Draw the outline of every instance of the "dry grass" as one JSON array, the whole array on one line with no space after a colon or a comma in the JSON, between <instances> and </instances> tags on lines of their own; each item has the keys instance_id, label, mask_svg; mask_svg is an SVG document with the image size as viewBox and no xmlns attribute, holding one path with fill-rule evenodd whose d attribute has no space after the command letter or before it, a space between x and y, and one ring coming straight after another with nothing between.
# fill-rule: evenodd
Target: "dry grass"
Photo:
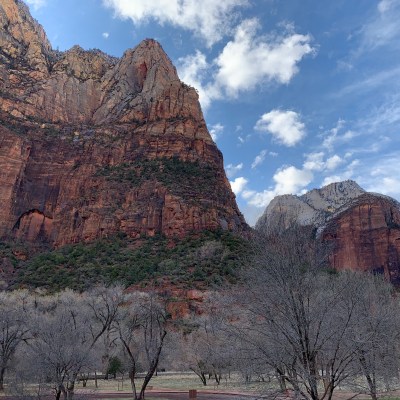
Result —
<instances>
[{"instance_id":1,"label":"dry grass","mask_svg":"<svg viewBox=\"0 0 400 400\"><path fill-rule=\"evenodd\" d=\"M150 387L157 389L161 389L183 391L187 391L190 389L220 391L229 391L252 392L261 390L261 384L256 382L249 384L245 384L237 375L232 375L230 379L223 379L219 385L216 384L215 380L211 379L208 381L207 386L203 386L199 378L194 373L188 372L186 373L180 372L174 373L161 373L156 376L154 376L150 383ZM116 379L111 379L107 380L101 379L98 380L98 388L96 389L94 379L87 382L86 390L94 390L102 392L130 392L131 389L128 377L119 377ZM142 383L142 379L137 379L137 387L140 387ZM77 388L81 389L83 384L79 383Z\"/></svg>"}]
</instances>

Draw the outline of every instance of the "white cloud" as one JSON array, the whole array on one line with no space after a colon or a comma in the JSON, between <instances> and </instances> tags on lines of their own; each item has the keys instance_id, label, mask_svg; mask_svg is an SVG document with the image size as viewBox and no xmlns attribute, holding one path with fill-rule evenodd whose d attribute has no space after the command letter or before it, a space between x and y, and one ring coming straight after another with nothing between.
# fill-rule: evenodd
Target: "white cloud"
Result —
<instances>
[{"instance_id":1,"label":"white cloud","mask_svg":"<svg viewBox=\"0 0 400 400\"><path fill-rule=\"evenodd\" d=\"M110 35L109 34L108 32L103 32L102 34L103 38L108 39Z\"/></svg>"},{"instance_id":2,"label":"white cloud","mask_svg":"<svg viewBox=\"0 0 400 400\"><path fill-rule=\"evenodd\" d=\"M400 158L400 151L394 151L396 152L387 153L384 158L377 156L369 161L366 165L358 164L360 175L359 183L368 191L380 193L391 196L400 201L400 181L398 171L398 166Z\"/></svg>"},{"instance_id":3,"label":"white cloud","mask_svg":"<svg viewBox=\"0 0 400 400\"><path fill-rule=\"evenodd\" d=\"M230 164L225 167L225 168L228 178L233 178L238 172L242 170L243 166L243 163L240 163L236 165Z\"/></svg>"},{"instance_id":4,"label":"white cloud","mask_svg":"<svg viewBox=\"0 0 400 400\"><path fill-rule=\"evenodd\" d=\"M48 0L26 0L27 4L31 6L36 10L46 5L47 1Z\"/></svg>"},{"instance_id":5,"label":"white cloud","mask_svg":"<svg viewBox=\"0 0 400 400\"><path fill-rule=\"evenodd\" d=\"M361 134L360 132L349 129L342 134L340 133L343 129L345 125L345 120L339 119L335 127L323 133L322 147L326 149L331 152L335 150L335 146L345 144L350 142L356 137L360 136Z\"/></svg>"},{"instance_id":6,"label":"white cloud","mask_svg":"<svg viewBox=\"0 0 400 400\"><path fill-rule=\"evenodd\" d=\"M400 16L400 1L396 0L381 0L377 6L378 13L361 28L361 45L357 54L367 51L372 51L383 46L392 45L397 47L399 46L398 42L400 34L400 26L399 22Z\"/></svg>"},{"instance_id":7,"label":"white cloud","mask_svg":"<svg viewBox=\"0 0 400 400\"><path fill-rule=\"evenodd\" d=\"M313 174L311 171L303 169L298 169L292 165L278 169L274 174L273 179L275 182L275 187L259 192L242 187L242 192L241 196L246 200L249 205L261 208L266 207L273 198L278 195L289 194L297 194L309 184L313 179Z\"/></svg>"},{"instance_id":8,"label":"white cloud","mask_svg":"<svg viewBox=\"0 0 400 400\"><path fill-rule=\"evenodd\" d=\"M178 59L178 72L181 79L198 90L200 101L203 108L207 109L213 100L224 98L236 98L242 92L254 90L259 85L272 81L282 84L287 84L298 71L298 64L304 56L315 51L310 44L311 38L307 35L302 35L287 31L281 36L269 37L267 41L266 37L256 37L259 24L258 19L250 19L242 22L237 28L233 40L227 43L220 54L213 60L208 62L205 55L198 50L194 54Z\"/></svg>"},{"instance_id":9,"label":"white cloud","mask_svg":"<svg viewBox=\"0 0 400 400\"><path fill-rule=\"evenodd\" d=\"M325 152L319 152L317 153L312 153L306 154L306 159L303 165L304 169L312 171L331 171L336 169L340 165L345 161L342 158L336 154L330 157L325 160Z\"/></svg>"},{"instance_id":10,"label":"white cloud","mask_svg":"<svg viewBox=\"0 0 400 400\"><path fill-rule=\"evenodd\" d=\"M317 153L311 153L306 155L306 159L303 165L303 168L312 171L321 171L325 168L325 164L323 160L324 156L324 152L319 152Z\"/></svg>"},{"instance_id":11,"label":"white cloud","mask_svg":"<svg viewBox=\"0 0 400 400\"><path fill-rule=\"evenodd\" d=\"M243 21L237 29L233 40L227 43L222 52L216 60L218 71L216 77L217 84L227 92L228 96L235 97L241 91L253 90L257 85L266 81L275 81L282 84L287 84L298 71L297 63L306 55L315 52L310 43L312 38L308 35L302 35L286 31L285 35L272 38L268 41L264 38L257 37L257 31L259 27L258 19L249 19Z\"/></svg>"},{"instance_id":12,"label":"white cloud","mask_svg":"<svg viewBox=\"0 0 400 400\"><path fill-rule=\"evenodd\" d=\"M358 94L372 91L376 91L380 87L386 85L393 86L394 83L396 83L396 79L400 73L400 67L394 67L396 68L381 71L377 73L372 74L366 78L359 80L348 85L342 88L331 96L337 98L342 98L349 95L354 94Z\"/></svg>"},{"instance_id":13,"label":"white cloud","mask_svg":"<svg viewBox=\"0 0 400 400\"><path fill-rule=\"evenodd\" d=\"M339 175L332 175L334 176L329 176L325 177L321 185L321 186L325 186L330 184L332 183L339 182L343 180Z\"/></svg>"},{"instance_id":14,"label":"white cloud","mask_svg":"<svg viewBox=\"0 0 400 400\"><path fill-rule=\"evenodd\" d=\"M199 100L204 110L206 110L210 105L212 100L220 96L217 89L210 83L202 85L205 80L208 80L211 66L207 63L206 56L201 52L198 49L195 54L184 57L178 59L177 68L180 79L189 85L195 87L199 95Z\"/></svg>"},{"instance_id":15,"label":"white cloud","mask_svg":"<svg viewBox=\"0 0 400 400\"><path fill-rule=\"evenodd\" d=\"M252 164L251 163L251 168L253 169L262 164L265 159L265 158L267 154L267 150L262 150L255 158Z\"/></svg>"},{"instance_id":16,"label":"white cloud","mask_svg":"<svg viewBox=\"0 0 400 400\"><path fill-rule=\"evenodd\" d=\"M131 19L135 24L146 23L153 20L161 24L170 24L193 32L198 36L204 39L207 45L211 46L222 38L231 31L233 25L237 19L237 10L241 7L248 6L248 0L202 0L201 6L197 0L153 0L149 1L137 0L103 0L103 4L114 10L117 16L126 19Z\"/></svg>"},{"instance_id":17,"label":"white cloud","mask_svg":"<svg viewBox=\"0 0 400 400\"><path fill-rule=\"evenodd\" d=\"M293 111L282 111L276 109L262 115L255 125L256 130L270 133L280 143L286 146L290 147L295 145L302 140L305 135L305 125L301 122L299 114Z\"/></svg>"},{"instance_id":18,"label":"white cloud","mask_svg":"<svg viewBox=\"0 0 400 400\"><path fill-rule=\"evenodd\" d=\"M222 134L224 129L224 126L219 123L216 124L211 126L209 131L212 138L215 143Z\"/></svg>"},{"instance_id":19,"label":"white cloud","mask_svg":"<svg viewBox=\"0 0 400 400\"><path fill-rule=\"evenodd\" d=\"M230 181L231 186L232 190L235 194L236 195L240 194L244 189L248 182L248 181L246 178L242 177L237 177L234 181Z\"/></svg>"},{"instance_id":20,"label":"white cloud","mask_svg":"<svg viewBox=\"0 0 400 400\"><path fill-rule=\"evenodd\" d=\"M335 154L336 155L334 155L326 160L325 168L330 171L330 170L334 170L345 161L339 156Z\"/></svg>"},{"instance_id":21,"label":"white cloud","mask_svg":"<svg viewBox=\"0 0 400 400\"><path fill-rule=\"evenodd\" d=\"M321 185L324 186L334 182L338 182L350 179L354 179L354 177L356 174L356 170L359 170L360 164L360 160L356 159L355 159L345 166L345 168L338 174L327 176L324 179ZM334 164L338 163L334 159L333 164ZM344 162L343 158L340 163ZM360 181L357 177L356 181Z\"/></svg>"}]
</instances>

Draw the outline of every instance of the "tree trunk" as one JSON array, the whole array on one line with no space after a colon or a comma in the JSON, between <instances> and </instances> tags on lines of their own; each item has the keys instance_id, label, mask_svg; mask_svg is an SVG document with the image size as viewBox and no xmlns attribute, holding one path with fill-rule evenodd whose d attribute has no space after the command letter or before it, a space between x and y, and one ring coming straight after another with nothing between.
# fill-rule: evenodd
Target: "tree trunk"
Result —
<instances>
[{"instance_id":1,"label":"tree trunk","mask_svg":"<svg viewBox=\"0 0 400 400\"><path fill-rule=\"evenodd\" d=\"M158 346L157 352L152 361L143 382L140 393L139 398L141 400L145 398L145 391L147 387L148 384L152 378L157 369L161 352L163 346L163 342L167 333L168 332L164 331L161 336L159 345Z\"/></svg>"},{"instance_id":2,"label":"tree trunk","mask_svg":"<svg viewBox=\"0 0 400 400\"><path fill-rule=\"evenodd\" d=\"M6 369L7 368L3 367L0 370L0 391L4 391L4 377Z\"/></svg>"},{"instance_id":3,"label":"tree trunk","mask_svg":"<svg viewBox=\"0 0 400 400\"><path fill-rule=\"evenodd\" d=\"M200 371L201 372L197 372L195 369L191 368L191 369L200 379L203 385L203 386L207 386L207 379L205 373Z\"/></svg>"},{"instance_id":4,"label":"tree trunk","mask_svg":"<svg viewBox=\"0 0 400 400\"><path fill-rule=\"evenodd\" d=\"M131 383L132 393L135 400L137 400L138 399L137 394L135 382L135 367L131 367L129 371L129 378Z\"/></svg>"},{"instance_id":5,"label":"tree trunk","mask_svg":"<svg viewBox=\"0 0 400 400\"><path fill-rule=\"evenodd\" d=\"M364 374L368 384L370 395L372 399L373 400L377 400L377 392L376 381L372 370L372 374L368 367L363 351L360 351L359 358L360 363L362 367Z\"/></svg>"},{"instance_id":6,"label":"tree trunk","mask_svg":"<svg viewBox=\"0 0 400 400\"><path fill-rule=\"evenodd\" d=\"M278 368L276 368L277 374L277 378L279 383L280 389L282 393L285 393L287 389L286 383L283 372Z\"/></svg>"},{"instance_id":7,"label":"tree trunk","mask_svg":"<svg viewBox=\"0 0 400 400\"><path fill-rule=\"evenodd\" d=\"M73 380L69 381L67 384L67 400L73 400L74 395L75 381L75 377L73 377Z\"/></svg>"}]
</instances>

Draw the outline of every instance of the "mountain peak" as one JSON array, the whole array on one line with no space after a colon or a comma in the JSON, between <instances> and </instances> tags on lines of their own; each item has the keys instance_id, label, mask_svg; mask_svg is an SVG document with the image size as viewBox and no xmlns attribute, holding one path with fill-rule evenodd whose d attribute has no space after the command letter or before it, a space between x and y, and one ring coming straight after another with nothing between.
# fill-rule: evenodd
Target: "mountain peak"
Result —
<instances>
[{"instance_id":1,"label":"mountain peak","mask_svg":"<svg viewBox=\"0 0 400 400\"><path fill-rule=\"evenodd\" d=\"M149 134L166 130L159 122L165 119L176 122L178 132L185 134L194 130L185 128L185 121L189 119L196 121L194 136L213 143L204 121L196 90L184 84L180 81L175 68L159 42L153 39L145 39L134 48L127 50L121 58L112 57L98 50L85 50L77 45L64 52L53 51L42 27L30 16L28 7L20 0L3 0L0 4L0 25L4 32L0 37L0 111L10 118L29 123L36 121L41 125L45 123L68 125L84 124L94 126L102 126L112 124L130 124L157 123L159 128L148 130Z\"/></svg>"},{"instance_id":2,"label":"mountain peak","mask_svg":"<svg viewBox=\"0 0 400 400\"><path fill-rule=\"evenodd\" d=\"M9 64L14 65L23 61L30 67L35 70L45 73L48 68L48 60L51 50L51 46L41 25L30 15L28 7L21 0L2 0L0 4L0 28L2 32L0 36L0 47L3 53L1 58Z\"/></svg>"},{"instance_id":3,"label":"mountain peak","mask_svg":"<svg viewBox=\"0 0 400 400\"><path fill-rule=\"evenodd\" d=\"M1 35L0 70L0 168L7 174L0 174L0 237L16 238L33 242L42 241L55 246L93 240L121 233L136 238L161 234L170 237L185 237L192 231L213 230L245 231L247 227L237 205L224 171L222 157L207 129L195 89L180 82L175 68L159 43L152 39L145 39L134 48L126 51L121 58L111 57L98 50L84 50L78 45L64 52L52 50L40 25L32 19L26 6L18 0L0 0Z\"/></svg>"},{"instance_id":4,"label":"mountain peak","mask_svg":"<svg viewBox=\"0 0 400 400\"><path fill-rule=\"evenodd\" d=\"M314 225L319 226L325 222L326 218L337 210L365 193L365 192L353 179L329 184L319 189L313 189L301 196L291 195L284 195L275 197L267 207L263 214L257 222L256 228L267 232L271 232L284 229L295 223L302 225Z\"/></svg>"}]
</instances>

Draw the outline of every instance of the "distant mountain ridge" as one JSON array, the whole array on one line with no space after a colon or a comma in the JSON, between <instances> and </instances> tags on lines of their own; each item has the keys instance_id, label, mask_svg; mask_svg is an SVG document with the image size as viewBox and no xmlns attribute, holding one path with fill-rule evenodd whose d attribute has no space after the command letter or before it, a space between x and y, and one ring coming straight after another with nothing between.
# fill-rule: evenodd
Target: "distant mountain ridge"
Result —
<instances>
[{"instance_id":1,"label":"distant mountain ridge","mask_svg":"<svg viewBox=\"0 0 400 400\"><path fill-rule=\"evenodd\" d=\"M371 271L376 274L384 274L386 278L400 287L400 204L394 199L380 194L366 192L356 182L349 180L343 182L333 183L320 189L314 189L301 196L286 195L277 197L271 201L264 213L257 222L256 230L268 234L282 232L293 224L310 225L315 227L323 241L332 245L331 266L337 270L347 269L365 271Z\"/></svg>"},{"instance_id":2,"label":"distant mountain ridge","mask_svg":"<svg viewBox=\"0 0 400 400\"><path fill-rule=\"evenodd\" d=\"M350 205L353 200L366 193L355 181L348 180L342 182L332 183L319 189L314 189L301 196L291 195L286 195L276 196L267 207L263 214L256 223L256 229L271 233L277 230L285 229L293 224L322 226L330 216L340 209Z\"/></svg>"}]
</instances>

